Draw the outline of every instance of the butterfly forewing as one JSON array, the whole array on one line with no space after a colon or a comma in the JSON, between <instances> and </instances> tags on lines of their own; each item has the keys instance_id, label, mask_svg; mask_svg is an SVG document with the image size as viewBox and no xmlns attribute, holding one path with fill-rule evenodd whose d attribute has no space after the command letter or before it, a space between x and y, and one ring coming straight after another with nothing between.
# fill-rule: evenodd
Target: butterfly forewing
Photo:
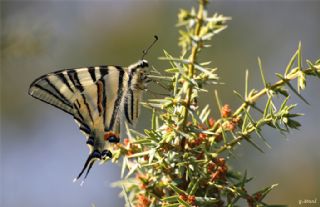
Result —
<instances>
[{"instance_id":1,"label":"butterfly forewing","mask_svg":"<svg viewBox=\"0 0 320 207\"><path fill-rule=\"evenodd\" d=\"M119 115L118 115L127 87L126 79L128 79L128 75L123 67L107 66L100 66L98 67L93 67L74 69L68 69L59 71L42 76L34 81L31 85L29 90L29 94L38 99L54 106L74 116L77 121L92 128L94 120L101 116L103 117L104 122L104 131L112 130L116 123Z\"/></svg>"}]
</instances>

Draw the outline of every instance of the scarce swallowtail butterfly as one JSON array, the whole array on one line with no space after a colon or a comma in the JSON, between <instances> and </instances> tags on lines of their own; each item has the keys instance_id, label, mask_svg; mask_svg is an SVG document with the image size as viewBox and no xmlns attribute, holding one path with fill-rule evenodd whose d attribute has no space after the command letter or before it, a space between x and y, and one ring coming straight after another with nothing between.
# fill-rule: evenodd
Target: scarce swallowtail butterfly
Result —
<instances>
[{"instance_id":1,"label":"scarce swallowtail butterfly","mask_svg":"<svg viewBox=\"0 0 320 207\"><path fill-rule=\"evenodd\" d=\"M156 35L153 43L144 51L141 60L127 67L117 66L105 66L89 67L73 69L65 69L44 75L38 78L31 83L29 90L29 94L35 98L54 106L73 116L75 121L78 125L81 132L85 135L87 144L89 148L89 155L81 171L74 181L78 180L87 169L84 179L86 178L95 161L100 160L105 160L112 158L111 145L120 141L120 128L125 121L131 125L137 120L139 113L139 103L142 97L142 94L150 80L147 75L148 71L148 62L143 59L149 50L158 39Z\"/></svg>"}]
</instances>

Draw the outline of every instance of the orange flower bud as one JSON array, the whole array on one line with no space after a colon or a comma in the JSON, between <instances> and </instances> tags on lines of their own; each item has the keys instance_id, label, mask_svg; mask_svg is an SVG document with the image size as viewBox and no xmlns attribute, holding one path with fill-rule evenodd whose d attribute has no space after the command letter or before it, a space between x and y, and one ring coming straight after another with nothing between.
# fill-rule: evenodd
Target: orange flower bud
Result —
<instances>
[{"instance_id":1,"label":"orange flower bud","mask_svg":"<svg viewBox=\"0 0 320 207\"><path fill-rule=\"evenodd\" d=\"M229 105L227 104L225 104L221 109L221 116L224 118L226 118L230 116L231 114L231 109Z\"/></svg>"},{"instance_id":2,"label":"orange flower bud","mask_svg":"<svg viewBox=\"0 0 320 207\"><path fill-rule=\"evenodd\" d=\"M138 194L137 197L138 202L137 207L148 207L150 204L151 203L149 199L145 196L141 194Z\"/></svg>"},{"instance_id":3,"label":"orange flower bud","mask_svg":"<svg viewBox=\"0 0 320 207\"><path fill-rule=\"evenodd\" d=\"M211 174L211 180L214 181L220 178L220 173L221 172L217 171Z\"/></svg>"},{"instance_id":4,"label":"orange flower bud","mask_svg":"<svg viewBox=\"0 0 320 207\"><path fill-rule=\"evenodd\" d=\"M128 146L130 142L128 138L125 138L123 142L125 146Z\"/></svg>"},{"instance_id":5,"label":"orange flower bud","mask_svg":"<svg viewBox=\"0 0 320 207\"><path fill-rule=\"evenodd\" d=\"M234 131L236 128L237 124L233 122L229 122L231 121L227 122L226 129L232 131Z\"/></svg>"},{"instance_id":6,"label":"orange flower bud","mask_svg":"<svg viewBox=\"0 0 320 207\"><path fill-rule=\"evenodd\" d=\"M254 195L255 200L260 201L261 201L262 197L262 194L259 192Z\"/></svg>"},{"instance_id":7,"label":"orange flower bud","mask_svg":"<svg viewBox=\"0 0 320 207\"><path fill-rule=\"evenodd\" d=\"M209 173L213 172L216 166L216 164L212 162L210 162L207 167Z\"/></svg>"},{"instance_id":8,"label":"orange flower bud","mask_svg":"<svg viewBox=\"0 0 320 207\"><path fill-rule=\"evenodd\" d=\"M179 198L185 201L187 201L188 198L187 195L183 194L181 194L180 193Z\"/></svg>"},{"instance_id":9,"label":"orange flower bud","mask_svg":"<svg viewBox=\"0 0 320 207\"><path fill-rule=\"evenodd\" d=\"M216 164L220 166L226 165L225 164L225 159L221 157L222 158L217 158L216 160Z\"/></svg>"},{"instance_id":10,"label":"orange flower bud","mask_svg":"<svg viewBox=\"0 0 320 207\"><path fill-rule=\"evenodd\" d=\"M215 120L211 117L210 119L209 117L208 123L209 121L209 126L212 127L214 126L215 122Z\"/></svg>"},{"instance_id":11,"label":"orange flower bud","mask_svg":"<svg viewBox=\"0 0 320 207\"><path fill-rule=\"evenodd\" d=\"M195 203L195 196L193 195L189 195L187 199L187 202L192 205Z\"/></svg>"},{"instance_id":12,"label":"orange flower bud","mask_svg":"<svg viewBox=\"0 0 320 207\"><path fill-rule=\"evenodd\" d=\"M130 149L128 150L126 155L129 156L133 155L134 154L132 150Z\"/></svg>"},{"instance_id":13,"label":"orange flower bud","mask_svg":"<svg viewBox=\"0 0 320 207\"><path fill-rule=\"evenodd\" d=\"M149 159L149 155L144 155L143 157L145 161L148 161Z\"/></svg>"},{"instance_id":14,"label":"orange flower bud","mask_svg":"<svg viewBox=\"0 0 320 207\"><path fill-rule=\"evenodd\" d=\"M142 182L139 186L139 188L142 190L144 190L148 187L144 184Z\"/></svg>"},{"instance_id":15,"label":"orange flower bud","mask_svg":"<svg viewBox=\"0 0 320 207\"><path fill-rule=\"evenodd\" d=\"M199 137L202 141L203 140L206 138L207 138L207 134L201 133L200 132Z\"/></svg>"}]
</instances>

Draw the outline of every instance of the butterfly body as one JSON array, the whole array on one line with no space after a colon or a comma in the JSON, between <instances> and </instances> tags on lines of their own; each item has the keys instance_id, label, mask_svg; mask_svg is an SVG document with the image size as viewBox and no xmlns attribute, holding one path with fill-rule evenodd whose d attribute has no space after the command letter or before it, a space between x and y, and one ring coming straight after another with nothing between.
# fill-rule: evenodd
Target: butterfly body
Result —
<instances>
[{"instance_id":1,"label":"butterfly body","mask_svg":"<svg viewBox=\"0 0 320 207\"><path fill-rule=\"evenodd\" d=\"M149 81L147 74L148 62L145 60L141 60L127 67L113 66L104 66L62 70L44 75L35 80L30 86L29 94L34 97L58 108L73 116L81 132L85 135L87 144L90 150L88 158L84 166L77 179L81 176L86 168L88 168L86 175L96 160L104 160L112 157L111 147L113 143L118 143L120 139L121 125L125 122L133 125L139 116L139 103L142 97L143 92L146 88Z\"/></svg>"}]
</instances>

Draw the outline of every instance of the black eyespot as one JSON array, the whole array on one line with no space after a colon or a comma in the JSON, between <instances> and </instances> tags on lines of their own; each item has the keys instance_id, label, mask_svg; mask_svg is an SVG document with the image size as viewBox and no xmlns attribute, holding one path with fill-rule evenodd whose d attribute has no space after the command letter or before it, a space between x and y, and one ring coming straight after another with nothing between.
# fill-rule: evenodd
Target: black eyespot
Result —
<instances>
[{"instance_id":1,"label":"black eyespot","mask_svg":"<svg viewBox=\"0 0 320 207\"><path fill-rule=\"evenodd\" d=\"M92 152L92 157L95 158L99 158L100 160L101 156L101 153L98 151L96 150Z\"/></svg>"},{"instance_id":2,"label":"black eyespot","mask_svg":"<svg viewBox=\"0 0 320 207\"><path fill-rule=\"evenodd\" d=\"M114 136L110 136L108 140L110 143L119 143L120 139L118 137Z\"/></svg>"}]
</instances>

